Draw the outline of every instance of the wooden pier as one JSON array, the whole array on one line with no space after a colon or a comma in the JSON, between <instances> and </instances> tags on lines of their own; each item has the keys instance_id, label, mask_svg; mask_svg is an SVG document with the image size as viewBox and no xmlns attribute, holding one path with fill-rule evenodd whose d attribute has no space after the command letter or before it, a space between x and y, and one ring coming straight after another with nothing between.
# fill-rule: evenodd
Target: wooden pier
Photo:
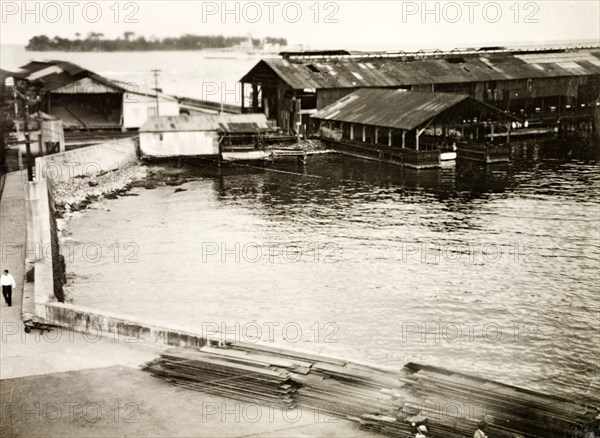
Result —
<instances>
[{"instance_id":1,"label":"wooden pier","mask_svg":"<svg viewBox=\"0 0 600 438\"><path fill-rule=\"evenodd\" d=\"M414 432L417 425L426 424L431 434L436 437L457 438L472 436L480 421L485 420L489 426L489 436L503 438L526 437L553 438L598 436L588 434L600 432L597 402L577 403L568 399L536 392L474 376L435 367L410 363L400 369L389 368L317 355L311 353L252 344L233 343L216 347L208 346L198 349L172 349L145 366L144 370L185 389L213 394L247 402L272 406L284 410L298 408L307 409L354 421L362 428L392 436L405 437Z\"/></svg>"}]
</instances>

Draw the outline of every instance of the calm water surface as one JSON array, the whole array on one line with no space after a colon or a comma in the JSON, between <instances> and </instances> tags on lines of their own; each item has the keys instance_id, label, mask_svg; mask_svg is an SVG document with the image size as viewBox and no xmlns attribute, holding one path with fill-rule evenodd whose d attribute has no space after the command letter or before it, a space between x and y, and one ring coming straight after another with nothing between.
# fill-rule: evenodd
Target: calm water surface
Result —
<instances>
[{"instance_id":1,"label":"calm water surface","mask_svg":"<svg viewBox=\"0 0 600 438\"><path fill-rule=\"evenodd\" d=\"M265 169L240 166L218 169L208 164L190 163L179 171L192 179L181 187L187 191L175 193L175 187L164 186L154 190L136 189L134 196L102 201L72 219L69 226L75 256L68 266L72 299L78 304L141 317L163 324L209 334L216 326L230 330L229 338L303 349L395 366L411 361L438 365L548 392L592 397L598 389L600 218L600 166L594 161L580 161L564 152L545 158L537 147L516 150L521 164L489 171L451 165L440 170L420 172L334 155L312 157L304 168L292 162L272 165ZM94 241L102 246L102 257L95 264L81 256L84 245ZM164 175L178 170L164 164L151 169ZM133 263L125 263L124 256L134 253Z\"/></svg>"},{"instance_id":2,"label":"calm water surface","mask_svg":"<svg viewBox=\"0 0 600 438\"><path fill-rule=\"evenodd\" d=\"M339 156L313 157L303 169L294 163L271 165L270 170L242 167L217 169L196 163L180 169L155 166L157 173L182 172L191 179L178 194L172 186L135 190L137 196L101 201L69 222L74 256L68 264L71 296L77 304L138 316L162 324L210 334L217 326L230 330L229 338L304 349L396 366L415 361L448 367L548 392L590 397L599 392L597 346L600 341L599 265L600 261L600 179L598 162L572 152L573 145L548 154L535 147L514 148L515 166L489 171L450 166L441 170L418 173ZM1 68L14 69L34 58L69 60L111 78L137 83L142 88L153 87L151 69L161 68L160 86L168 93L236 103L235 84L258 60L244 54L199 52L27 53L22 47L2 46ZM102 245L102 257L95 262L94 244Z\"/></svg>"}]
</instances>

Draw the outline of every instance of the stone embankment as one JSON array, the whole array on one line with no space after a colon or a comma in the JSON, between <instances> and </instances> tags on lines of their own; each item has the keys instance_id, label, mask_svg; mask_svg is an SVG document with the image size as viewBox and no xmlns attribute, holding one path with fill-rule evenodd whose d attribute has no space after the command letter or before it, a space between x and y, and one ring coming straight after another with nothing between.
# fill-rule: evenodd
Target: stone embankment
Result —
<instances>
[{"instance_id":1,"label":"stone embankment","mask_svg":"<svg viewBox=\"0 0 600 438\"><path fill-rule=\"evenodd\" d=\"M123 169L119 169L101 174L77 177L67 181L58 181L52 184L57 216L62 218L65 214L84 209L93 202L104 198L113 199L119 196L127 195L131 188L137 186L142 185L147 175L147 170L145 166L139 165L132 165Z\"/></svg>"}]
</instances>

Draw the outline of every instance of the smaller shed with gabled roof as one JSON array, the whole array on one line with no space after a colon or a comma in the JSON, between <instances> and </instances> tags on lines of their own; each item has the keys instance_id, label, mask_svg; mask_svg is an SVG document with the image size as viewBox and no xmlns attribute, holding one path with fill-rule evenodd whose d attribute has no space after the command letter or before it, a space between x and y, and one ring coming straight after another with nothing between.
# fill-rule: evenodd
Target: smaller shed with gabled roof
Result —
<instances>
[{"instance_id":1,"label":"smaller shed with gabled roof","mask_svg":"<svg viewBox=\"0 0 600 438\"><path fill-rule=\"evenodd\" d=\"M246 114L242 115L199 115L195 116L183 115L171 117L150 117L140 129L140 149L143 156L152 157L199 156L216 156L225 150L253 150L262 147L264 137L269 128L265 114Z\"/></svg>"}]
</instances>

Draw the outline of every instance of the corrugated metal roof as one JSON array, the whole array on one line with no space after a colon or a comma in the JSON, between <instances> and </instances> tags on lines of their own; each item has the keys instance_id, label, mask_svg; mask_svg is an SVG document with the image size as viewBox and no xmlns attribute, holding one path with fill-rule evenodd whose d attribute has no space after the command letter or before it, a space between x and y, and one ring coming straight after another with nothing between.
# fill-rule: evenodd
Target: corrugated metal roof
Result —
<instances>
[{"instance_id":1,"label":"corrugated metal roof","mask_svg":"<svg viewBox=\"0 0 600 438\"><path fill-rule=\"evenodd\" d=\"M73 76L75 76L83 72L89 71L80 66L73 63L67 61L55 60L34 60L19 68L29 74L31 74L40 71L50 66L58 66L64 71L68 73Z\"/></svg>"},{"instance_id":2,"label":"corrugated metal roof","mask_svg":"<svg viewBox=\"0 0 600 438\"><path fill-rule=\"evenodd\" d=\"M457 104L465 100L473 98L467 95L450 93L416 92L403 90L396 90L367 88L358 90L321 110L311 117L324 120L332 120L399 129L412 130Z\"/></svg>"},{"instance_id":3,"label":"corrugated metal roof","mask_svg":"<svg viewBox=\"0 0 600 438\"><path fill-rule=\"evenodd\" d=\"M141 132L163 132L202 131L213 131L233 133L243 133L266 132L269 128L265 114L236 114L232 115L191 115L150 117L139 130Z\"/></svg>"},{"instance_id":4,"label":"corrugated metal roof","mask_svg":"<svg viewBox=\"0 0 600 438\"><path fill-rule=\"evenodd\" d=\"M266 59L259 62L241 81L251 83L255 68L260 70L266 65L294 89L313 88L341 88L401 86L424 84L474 82L582 75L600 75L600 53L591 49L570 52L560 53L538 53L534 55L498 54L467 55L447 56L443 58L406 61L401 58L369 58L364 60L353 58L335 57L323 59Z\"/></svg>"},{"instance_id":5,"label":"corrugated metal roof","mask_svg":"<svg viewBox=\"0 0 600 438\"><path fill-rule=\"evenodd\" d=\"M50 60L48 61L32 61L19 68L25 75L30 76L51 66L55 66L59 68L61 72L53 72L37 78L43 85L44 91L51 91L79 81L84 78L90 78L108 87L114 88L116 92L122 92L127 90L115 82L77 65L66 61Z\"/></svg>"},{"instance_id":6,"label":"corrugated metal roof","mask_svg":"<svg viewBox=\"0 0 600 438\"><path fill-rule=\"evenodd\" d=\"M22 73L18 72L14 72L2 69L0 69L0 80L4 83L5 79L9 77L20 79L24 79L25 77Z\"/></svg>"}]
</instances>

